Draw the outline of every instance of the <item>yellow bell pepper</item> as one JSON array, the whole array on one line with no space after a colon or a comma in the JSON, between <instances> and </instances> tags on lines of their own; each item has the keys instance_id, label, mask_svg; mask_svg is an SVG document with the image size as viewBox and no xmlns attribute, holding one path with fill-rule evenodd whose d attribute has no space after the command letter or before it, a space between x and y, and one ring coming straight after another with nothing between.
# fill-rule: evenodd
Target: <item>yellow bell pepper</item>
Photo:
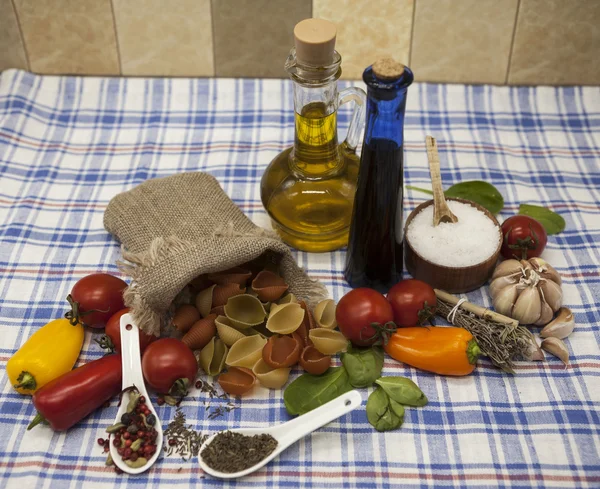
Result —
<instances>
[{"instance_id":1,"label":"yellow bell pepper","mask_svg":"<svg viewBox=\"0 0 600 489\"><path fill-rule=\"evenodd\" d=\"M82 348L84 336L84 329L82 324L72 325L68 319L57 319L50 322L34 333L8 361L6 366L6 370L11 383L19 393L32 395L37 390L52 380L71 370L77 359Z\"/></svg>"}]
</instances>

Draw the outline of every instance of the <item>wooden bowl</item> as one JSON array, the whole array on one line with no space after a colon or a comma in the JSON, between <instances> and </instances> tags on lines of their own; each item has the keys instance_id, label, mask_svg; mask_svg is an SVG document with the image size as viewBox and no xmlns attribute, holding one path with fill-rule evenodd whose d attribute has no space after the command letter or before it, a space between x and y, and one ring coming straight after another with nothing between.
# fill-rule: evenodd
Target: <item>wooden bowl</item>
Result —
<instances>
[{"instance_id":1,"label":"wooden bowl","mask_svg":"<svg viewBox=\"0 0 600 489\"><path fill-rule=\"evenodd\" d=\"M483 262L475 265L464 267L448 267L432 263L424 258L412 248L407 238L407 229L416 215L427 206L433 205L433 200L426 201L414 209L407 219L404 230L404 254L406 266L409 273L415 278L423 281L435 288L441 289L451 293L464 293L479 288L491 277L499 256L502 243L502 232L499 224L494 216L486 209L472 201L456 198L449 198L445 200L453 200L471 205L487 215L497 227L499 238L498 246L493 255ZM443 253L444 249L439 251Z\"/></svg>"}]
</instances>

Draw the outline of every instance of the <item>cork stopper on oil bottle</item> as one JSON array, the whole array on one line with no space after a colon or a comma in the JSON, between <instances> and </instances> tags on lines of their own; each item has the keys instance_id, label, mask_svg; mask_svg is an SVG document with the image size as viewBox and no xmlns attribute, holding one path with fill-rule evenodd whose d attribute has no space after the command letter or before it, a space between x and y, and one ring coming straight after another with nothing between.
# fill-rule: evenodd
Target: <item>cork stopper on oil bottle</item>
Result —
<instances>
[{"instance_id":1,"label":"cork stopper on oil bottle","mask_svg":"<svg viewBox=\"0 0 600 489\"><path fill-rule=\"evenodd\" d=\"M301 64L316 66L327 66L332 63L334 53L336 37L336 28L334 24L324 19L310 18L297 23L294 29L294 33L296 56L297 60Z\"/></svg>"},{"instance_id":2,"label":"cork stopper on oil bottle","mask_svg":"<svg viewBox=\"0 0 600 489\"><path fill-rule=\"evenodd\" d=\"M403 75L405 66L400 63L396 61L392 58L383 58L376 61L372 66L372 70L376 77L382 80L391 81L399 78Z\"/></svg>"}]
</instances>

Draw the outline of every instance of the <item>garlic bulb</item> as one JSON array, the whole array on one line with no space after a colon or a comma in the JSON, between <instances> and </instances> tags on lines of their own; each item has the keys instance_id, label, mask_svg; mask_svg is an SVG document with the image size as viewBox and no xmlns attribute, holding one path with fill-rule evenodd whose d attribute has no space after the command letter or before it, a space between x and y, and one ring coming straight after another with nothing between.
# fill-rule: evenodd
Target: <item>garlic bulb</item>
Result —
<instances>
[{"instance_id":1,"label":"garlic bulb","mask_svg":"<svg viewBox=\"0 0 600 489\"><path fill-rule=\"evenodd\" d=\"M522 324L534 324L542 327L552 321L555 312L559 310L562 304L561 278L556 270L541 258L536 257L526 261L511 259L502 262L495 268L490 286L490 292L495 310L499 313L516 319Z\"/></svg>"}]
</instances>

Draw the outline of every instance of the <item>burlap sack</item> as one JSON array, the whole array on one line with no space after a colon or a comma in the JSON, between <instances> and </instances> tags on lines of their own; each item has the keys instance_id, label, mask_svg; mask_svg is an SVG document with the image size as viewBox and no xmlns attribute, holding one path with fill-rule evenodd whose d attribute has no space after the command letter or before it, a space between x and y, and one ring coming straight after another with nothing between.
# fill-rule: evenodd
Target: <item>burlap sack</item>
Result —
<instances>
[{"instance_id":1,"label":"burlap sack","mask_svg":"<svg viewBox=\"0 0 600 489\"><path fill-rule=\"evenodd\" d=\"M324 286L311 278L297 265L288 248L273 232L262 229L252 223L224 192L215 178L208 174L196 172L149 180L131 190L118 195L111 200L104 215L104 227L123 244L123 258L127 261L119 265L133 280L123 296L140 328L149 333L158 334L165 323L171 305L178 294L193 279L201 274L220 271L251 261L266 254L278 263L280 272L290 287L290 291L311 305L328 296Z\"/></svg>"}]
</instances>

